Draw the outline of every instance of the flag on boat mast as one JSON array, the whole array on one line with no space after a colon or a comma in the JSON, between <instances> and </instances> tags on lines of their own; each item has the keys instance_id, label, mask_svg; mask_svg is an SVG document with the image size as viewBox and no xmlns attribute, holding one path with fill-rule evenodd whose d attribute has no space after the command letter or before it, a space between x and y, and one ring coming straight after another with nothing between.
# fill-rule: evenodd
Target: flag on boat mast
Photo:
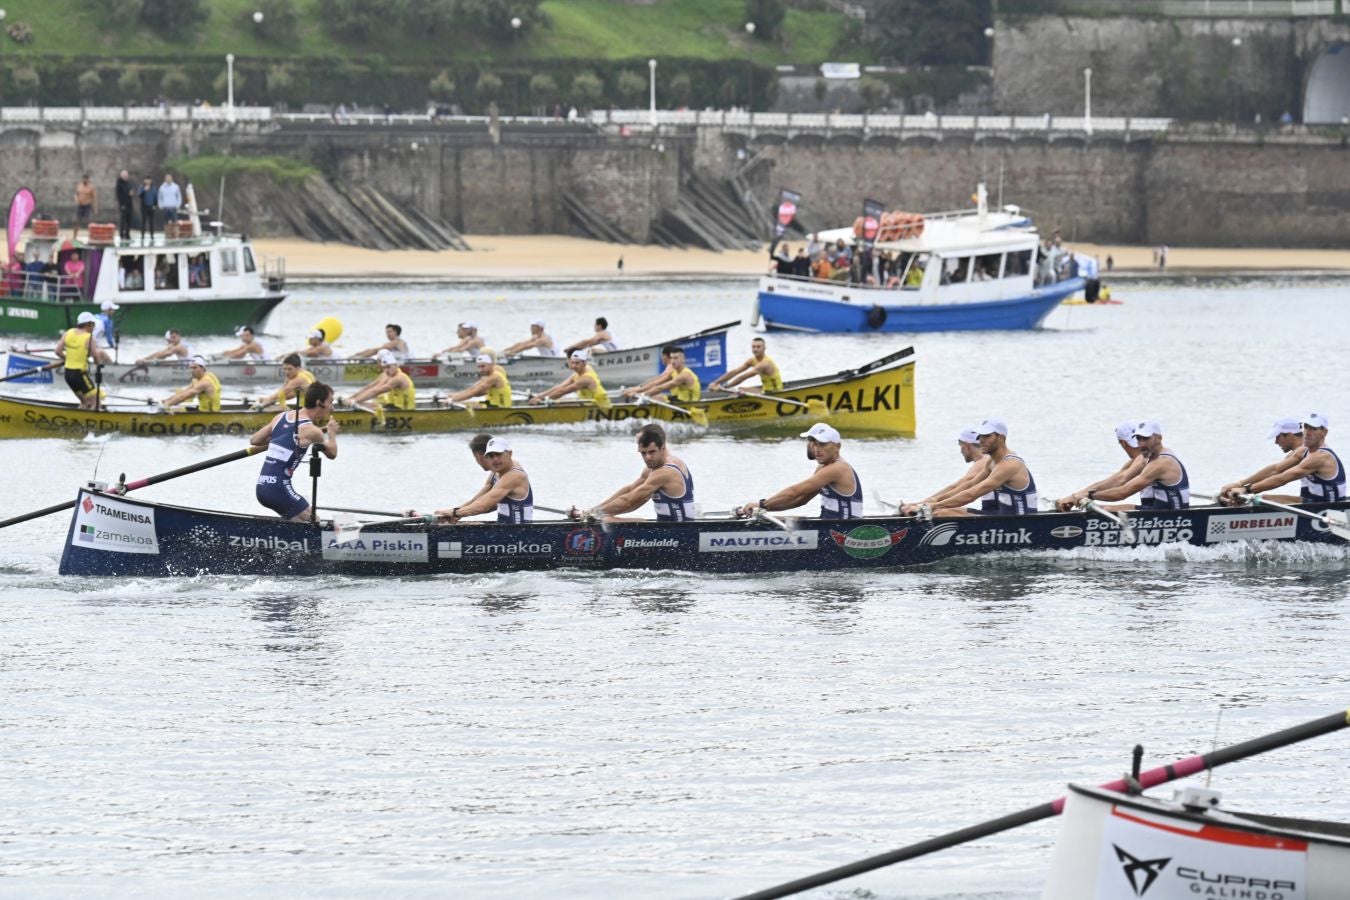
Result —
<instances>
[{"instance_id":1,"label":"flag on boat mast","mask_svg":"<svg viewBox=\"0 0 1350 900\"><path fill-rule=\"evenodd\" d=\"M794 221L801 198L799 193L783 188L780 192L780 200L777 208L774 238L770 248L770 255L772 255L787 229Z\"/></svg>"},{"instance_id":2,"label":"flag on boat mast","mask_svg":"<svg viewBox=\"0 0 1350 900\"><path fill-rule=\"evenodd\" d=\"M881 202L870 199L865 199L863 205L862 230L863 245L865 250L869 251L873 248L879 232L881 219L885 207Z\"/></svg>"}]
</instances>

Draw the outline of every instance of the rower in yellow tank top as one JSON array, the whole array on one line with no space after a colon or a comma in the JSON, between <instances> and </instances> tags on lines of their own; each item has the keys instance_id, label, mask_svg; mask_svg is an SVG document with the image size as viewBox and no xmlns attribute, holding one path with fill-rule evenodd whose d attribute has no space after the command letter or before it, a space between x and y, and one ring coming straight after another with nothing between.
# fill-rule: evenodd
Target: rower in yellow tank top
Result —
<instances>
[{"instance_id":1,"label":"rower in yellow tank top","mask_svg":"<svg viewBox=\"0 0 1350 900\"><path fill-rule=\"evenodd\" d=\"M765 340L756 336L752 341L752 355L746 361L736 368L729 370L709 385L709 391L730 390L753 376L758 375L760 380L760 390L768 392L782 391L783 387L783 379L779 368L774 360L765 354Z\"/></svg>"},{"instance_id":2,"label":"rower in yellow tank top","mask_svg":"<svg viewBox=\"0 0 1350 900\"><path fill-rule=\"evenodd\" d=\"M593 367L587 364L581 375L581 379L590 378L595 387L579 386L576 393L580 399L591 401L601 406L609 405L608 394Z\"/></svg>"},{"instance_id":3,"label":"rower in yellow tank top","mask_svg":"<svg viewBox=\"0 0 1350 900\"><path fill-rule=\"evenodd\" d=\"M297 367L293 375L287 377L287 381L272 397L273 402L284 405L292 404L298 391L302 395L307 387L315 381L315 377L312 372Z\"/></svg>"},{"instance_id":4,"label":"rower in yellow tank top","mask_svg":"<svg viewBox=\"0 0 1350 900\"><path fill-rule=\"evenodd\" d=\"M190 384L163 401L161 405L168 412L178 412L177 406L195 397L200 412L219 412L221 408L221 388L219 379L212 373L208 372L205 358L199 355L192 357L189 361Z\"/></svg>"},{"instance_id":5,"label":"rower in yellow tank top","mask_svg":"<svg viewBox=\"0 0 1350 900\"><path fill-rule=\"evenodd\" d=\"M92 313L82 312L78 316L76 325L65 332L56 348L56 354L64 363L64 376L67 384L79 399L81 409L94 409L101 395L89 373L90 358L99 352L93 342L93 336L96 320Z\"/></svg>"},{"instance_id":6,"label":"rower in yellow tank top","mask_svg":"<svg viewBox=\"0 0 1350 900\"><path fill-rule=\"evenodd\" d=\"M623 393L625 397L636 397L643 396L652 397L663 392L668 392L670 400L686 404L697 402L701 397L701 384L696 374L685 365L685 351L675 344L663 348L662 355L667 362L667 367L660 375L637 387L625 389Z\"/></svg>"},{"instance_id":7,"label":"rower in yellow tank top","mask_svg":"<svg viewBox=\"0 0 1350 900\"><path fill-rule=\"evenodd\" d=\"M513 405L510 382L503 368L495 362L493 356L487 353L480 353L476 358L477 369L480 377L474 384L449 396L448 400L451 404L460 405L480 397L486 405L499 408L508 408Z\"/></svg>"},{"instance_id":8,"label":"rower in yellow tank top","mask_svg":"<svg viewBox=\"0 0 1350 900\"><path fill-rule=\"evenodd\" d=\"M412 410L416 408L416 388L410 377L403 373L407 384L385 391L377 396L377 400L384 406L391 406L400 410Z\"/></svg>"},{"instance_id":9,"label":"rower in yellow tank top","mask_svg":"<svg viewBox=\"0 0 1350 900\"><path fill-rule=\"evenodd\" d=\"M64 366L67 371L88 371L90 354L92 343L92 333L93 323L70 328L66 331L62 340L63 356L65 360Z\"/></svg>"}]
</instances>

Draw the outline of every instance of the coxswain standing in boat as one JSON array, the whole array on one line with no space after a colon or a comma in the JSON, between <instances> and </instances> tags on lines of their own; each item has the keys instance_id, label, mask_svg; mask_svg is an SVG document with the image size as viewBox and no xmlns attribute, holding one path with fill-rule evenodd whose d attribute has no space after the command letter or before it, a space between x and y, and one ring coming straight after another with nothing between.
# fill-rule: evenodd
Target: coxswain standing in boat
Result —
<instances>
[{"instance_id":1,"label":"coxswain standing in boat","mask_svg":"<svg viewBox=\"0 0 1350 900\"><path fill-rule=\"evenodd\" d=\"M190 384L176 392L160 404L163 410L170 413L178 412L178 405L196 397L198 412L219 412L221 408L221 385L217 376L207 370L207 360L201 356L195 356L189 362Z\"/></svg>"},{"instance_id":2,"label":"coxswain standing in boat","mask_svg":"<svg viewBox=\"0 0 1350 900\"><path fill-rule=\"evenodd\" d=\"M530 397L529 405L537 405L563 397L575 392L580 400L587 401L603 408L611 406L608 395L597 374L589 362L589 358L585 350L576 350L569 356L568 363L571 374L563 381L554 387Z\"/></svg>"},{"instance_id":3,"label":"coxswain standing in boat","mask_svg":"<svg viewBox=\"0 0 1350 900\"><path fill-rule=\"evenodd\" d=\"M315 382L314 374L303 368L303 361L297 353L291 353L285 357L282 366L283 375L285 380L280 389L274 394L254 405L255 410L267 409L272 410L288 406L310 386Z\"/></svg>"},{"instance_id":4,"label":"coxswain standing in boat","mask_svg":"<svg viewBox=\"0 0 1350 900\"><path fill-rule=\"evenodd\" d=\"M820 500L820 519L850 519L864 517L864 505L861 481L856 471L841 455L842 440L839 431L824 423L817 423L799 436L807 439L806 456L817 465L815 472L808 478L757 501L753 501L733 510L734 515L741 518L752 517L759 509L768 512L790 510L804 505L817 496Z\"/></svg>"},{"instance_id":5,"label":"coxswain standing in boat","mask_svg":"<svg viewBox=\"0 0 1350 900\"><path fill-rule=\"evenodd\" d=\"M112 314L121 307L110 299L106 299L101 302L100 313L95 314L95 323L93 344L97 352L96 355L99 362L108 363L112 361L112 357L101 348L117 349L119 338L117 327Z\"/></svg>"},{"instance_id":6,"label":"coxswain standing in boat","mask_svg":"<svg viewBox=\"0 0 1350 900\"><path fill-rule=\"evenodd\" d=\"M1304 439L1301 420L1292 416L1276 420L1267 436L1285 454L1276 462L1261 468L1254 473L1222 487L1218 499L1221 504L1230 505L1243 502L1238 494L1244 493L1248 484L1253 484L1296 464L1304 458Z\"/></svg>"},{"instance_id":7,"label":"coxswain standing in boat","mask_svg":"<svg viewBox=\"0 0 1350 900\"><path fill-rule=\"evenodd\" d=\"M989 469L985 477L943 500L940 506L931 507L931 514L936 517L952 517L976 514L967 509L967 505L992 492L998 507L991 512L998 515L1019 515L1034 514L1037 510L1037 491L1034 479L1024 461L1007 446L1008 427L1001 419L986 419L976 429L980 449L989 459Z\"/></svg>"},{"instance_id":8,"label":"coxswain standing in boat","mask_svg":"<svg viewBox=\"0 0 1350 900\"><path fill-rule=\"evenodd\" d=\"M100 392L89 373L90 362L98 351L93 341L93 335L96 322L95 315L87 311L79 313L75 325L65 332L54 351L64 364L64 377L68 387L76 394L81 409L95 409Z\"/></svg>"},{"instance_id":9,"label":"coxswain standing in boat","mask_svg":"<svg viewBox=\"0 0 1350 900\"><path fill-rule=\"evenodd\" d=\"M193 356L191 346L182 339L179 329L169 329L165 334L166 347L140 358L136 362L143 363L173 357L180 359L187 359Z\"/></svg>"},{"instance_id":10,"label":"coxswain standing in boat","mask_svg":"<svg viewBox=\"0 0 1350 900\"><path fill-rule=\"evenodd\" d=\"M1242 493L1257 494L1300 480L1300 492L1298 496L1269 495L1266 499L1286 503L1331 503L1347 499L1347 482L1345 468L1335 451L1325 444L1329 422L1324 416L1312 412L1302 418L1303 448L1297 462L1263 478L1241 485ZM1230 495L1230 502L1241 503L1241 498Z\"/></svg>"},{"instance_id":11,"label":"coxswain standing in boat","mask_svg":"<svg viewBox=\"0 0 1350 900\"><path fill-rule=\"evenodd\" d=\"M402 329L398 324L390 323L385 326L386 341L374 347L365 349L352 355L353 358L368 358L377 356L380 352L386 350L393 353L400 363L412 357L411 351L406 341L401 337Z\"/></svg>"},{"instance_id":12,"label":"coxswain standing in boat","mask_svg":"<svg viewBox=\"0 0 1350 900\"><path fill-rule=\"evenodd\" d=\"M553 338L547 334L543 320L534 320L530 323L531 337L511 345L502 350L502 357L518 355L529 349L535 349L539 357L554 358L562 355L556 347Z\"/></svg>"},{"instance_id":13,"label":"coxswain standing in boat","mask_svg":"<svg viewBox=\"0 0 1350 900\"><path fill-rule=\"evenodd\" d=\"M670 451L664 430L659 424L651 423L642 427L636 434L637 447L644 464L644 470L634 481L622 487L600 504L588 510L571 507L567 516L572 519L619 516L636 510L651 499L658 522L688 521L696 518L693 477L686 463Z\"/></svg>"},{"instance_id":14,"label":"coxswain standing in boat","mask_svg":"<svg viewBox=\"0 0 1350 900\"><path fill-rule=\"evenodd\" d=\"M959 432L957 438L958 448L963 459L969 464L967 470L960 478L924 499L913 503L900 503L899 510L902 515L915 515L924 505L931 508L943 506L945 500L987 477L992 463L980 447L978 434L976 428L966 428ZM980 507L971 509L971 513L990 514L997 512L997 503L992 492L979 497Z\"/></svg>"},{"instance_id":15,"label":"coxswain standing in boat","mask_svg":"<svg viewBox=\"0 0 1350 900\"><path fill-rule=\"evenodd\" d=\"M1085 489L1060 499L1056 504L1059 509L1067 510L1088 500L1099 501L1117 501L1125 499L1136 493L1140 493L1138 506L1120 505L1106 506L1105 509L1126 510L1167 510L1188 508L1190 504L1190 486L1187 471L1175 454L1163 445L1161 426L1157 421L1143 421L1134 428L1132 436L1137 441L1140 457L1144 462L1141 468L1129 478L1104 488ZM1151 496L1144 492L1151 488Z\"/></svg>"},{"instance_id":16,"label":"coxswain standing in boat","mask_svg":"<svg viewBox=\"0 0 1350 900\"><path fill-rule=\"evenodd\" d=\"M608 322L605 317L597 317L594 323L594 335L571 344L562 352L569 357L578 349L590 350L591 354L603 352L613 352L618 349L616 341L610 332Z\"/></svg>"},{"instance_id":17,"label":"coxswain standing in boat","mask_svg":"<svg viewBox=\"0 0 1350 900\"><path fill-rule=\"evenodd\" d=\"M1115 436L1119 445L1127 458L1117 471L1087 486L1074 494L1056 501L1056 508L1066 512L1079 502L1074 497L1086 497L1088 492L1094 492L1123 484L1138 474L1147 462L1140 449L1138 439L1134 437L1135 422L1125 422L1116 427ZM1153 489L1150 484L1139 491L1140 507L1144 508L1151 503L1153 496Z\"/></svg>"},{"instance_id":18,"label":"coxswain standing in boat","mask_svg":"<svg viewBox=\"0 0 1350 900\"><path fill-rule=\"evenodd\" d=\"M220 353L221 358L228 360L241 359L252 359L261 360L267 357L261 344L257 341L254 330L249 326L242 326L235 332L240 341L240 345Z\"/></svg>"},{"instance_id":19,"label":"coxswain standing in boat","mask_svg":"<svg viewBox=\"0 0 1350 900\"><path fill-rule=\"evenodd\" d=\"M379 376L348 399L338 398L337 404L341 406L353 406L381 416L384 409L411 410L416 409L416 389L411 377L400 368L399 361L393 351L384 348L376 358L382 369ZM373 398L376 404L369 403Z\"/></svg>"},{"instance_id":20,"label":"coxswain standing in boat","mask_svg":"<svg viewBox=\"0 0 1350 900\"><path fill-rule=\"evenodd\" d=\"M752 355L738 367L723 374L708 385L709 391L734 389L739 384L758 374L760 380L760 390L764 392L782 391L783 381L780 370L774 360L765 354L766 344L763 338L757 337L751 341Z\"/></svg>"},{"instance_id":21,"label":"coxswain standing in boat","mask_svg":"<svg viewBox=\"0 0 1350 900\"><path fill-rule=\"evenodd\" d=\"M485 348L486 342L478 333L478 325L472 321L466 321L458 324L457 329L458 342L440 351L440 355L461 353L471 355L476 355Z\"/></svg>"},{"instance_id":22,"label":"coxswain standing in boat","mask_svg":"<svg viewBox=\"0 0 1350 900\"><path fill-rule=\"evenodd\" d=\"M489 354L480 354L475 361L480 376L479 380L469 387L450 395L449 402L460 405L482 396L484 405L496 408L510 408L513 404L511 385L502 367L496 363Z\"/></svg>"},{"instance_id":23,"label":"coxswain standing in boat","mask_svg":"<svg viewBox=\"0 0 1350 900\"><path fill-rule=\"evenodd\" d=\"M532 489L527 472L515 461L509 441L500 437L492 437L486 443L482 456L490 473L484 486L469 500L458 506L436 510L435 514L439 522L455 524L464 518L496 511L498 524L517 524L533 522L534 502Z\"/></svg>"},{"instance_id":24,"label":"coxswain standing in boat","mask_svg":"<svg viewBox=\"0 0 1350 900\"><path fill-rule=\"evenodd\" d=\"M339 423L332 416L332 388L316 381L305 390L303 409L283 411L251 436L251 445L268 448L256 485L255 494L259 503L275 512L284 519L295 521L311 521L313 517L307 501L295 491L291 480L294 472L309 446L331 459L337 456Z\"/></svg>"},{"instance_id":25,"label":"coxswain standing in boat","mask_svg":"<svg viewBox=\"0 0 1350 900\"><path fill-rule=\"evenodd\" d=\"M635 388L626 389L623 393L626 397L651 396L668 391L669 400L686 405L699 401L701 397L701 384L696 374L685 366L685 351L676 345L663 348L662 354L669 359L669 366L662 374Z\"/></svg>"}]
</instances>

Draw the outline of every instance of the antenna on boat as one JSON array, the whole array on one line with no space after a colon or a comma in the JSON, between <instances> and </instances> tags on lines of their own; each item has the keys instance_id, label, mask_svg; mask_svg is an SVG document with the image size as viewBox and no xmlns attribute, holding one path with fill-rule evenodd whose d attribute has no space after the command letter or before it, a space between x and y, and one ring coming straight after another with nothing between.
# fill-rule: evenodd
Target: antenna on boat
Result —
<instances>
[{"instance_id":1,"label":"antenna on boat","mask_svg":"<svg viewBox=\"0 0 1350 900\"><path fill-rule=\"evenodd\" d=\"M99 452L96 458L93 474L91 479L91 483L97 483L97 478L99 466L101 462L101 458L107 447L107 443L105 441L100 447ZM125 477L123 474L122 478L123 482Z\"/></svg>"},{"instance_id":2,"label":"antenna on boat","mask_svg":"<svg viewBox=\"0 0 1350 900\"><path fill-rule=\"evenodd\" d=\"M224 214L225 192L226 176L222 174L218 196L217 215L217 221L213 223L216 227L217 237L221 236L224 224Z\"/></svg>"},{"instance_id":3,"label":"antenna on boat","mask_svg":"<svg viewBox=\"0 0 1350 900\"><path fill-rule=\"evenodd\" d=\"M1216 723L1211 752L1217 747L1217 743L1219 738L1223 707L1221 705L1216 716ZM1205 789L1209 788L1213 770L1211 767L1206 769Z\"/></svg>"}]
</instances>

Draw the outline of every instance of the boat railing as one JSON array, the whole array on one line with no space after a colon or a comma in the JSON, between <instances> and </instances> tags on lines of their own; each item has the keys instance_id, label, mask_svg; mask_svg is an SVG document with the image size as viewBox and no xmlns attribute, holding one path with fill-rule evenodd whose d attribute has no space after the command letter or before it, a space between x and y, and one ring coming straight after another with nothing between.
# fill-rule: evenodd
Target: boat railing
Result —
<instances>
[{"instance_id":1,"label":"boat railing","mask_svg":"<svg viewBox=\"0 0 1350 900\"><path fill-rule=\"evenodd\" d=\"M85 301L83 283L83 275L62 275L56 272L37 272L20 269L13 269L3 273L4 294L11 297L40 300L55 303L79 303Z\"/></svg>"},{"instance_id":2,"label":"boat railing","mask_svg":"<svg viewBox=\"0 0 1350 900\"><path fill-rule=\"evenodd\" d=\"M270 292L278 293L285 290L286 280L286 265L284 256L283 257L265 258L263 262L263 278L266 289Z\"/></svg>"}]
</instances>

